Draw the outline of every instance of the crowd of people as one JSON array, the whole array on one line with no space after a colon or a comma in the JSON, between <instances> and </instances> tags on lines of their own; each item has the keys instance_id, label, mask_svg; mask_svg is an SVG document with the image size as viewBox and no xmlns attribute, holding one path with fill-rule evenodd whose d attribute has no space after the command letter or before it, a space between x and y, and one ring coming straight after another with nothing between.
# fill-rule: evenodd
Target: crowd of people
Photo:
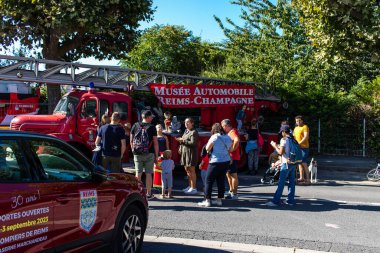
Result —
<instances>
[{"instance_id":1,"label":"crowd of people","mask_svg":"<svg viewBox=\"0 0 380 253\"><path fill-rule=\"evenodd\" d=\"M237 171L242 155L240 146L239 129L233 127L230 119L226 119L212 125L210 138L202 149L202 153L198 155L199 134L195 127L193 119L189 117L184 120L185 130L181 137L174 138L178 143L178 150L172 150L169 145L166 113L162 113L161 123L153 124L154 114L149 110L142 110L141 115L141 121L136 123L131 127L129 123L121 127L119 113L113 113L110 118L106 116L102 116L102 123L98 130L98 134L95 143L99 147L97 151L101 150L101 158L97 161L110 172L122 172L121 160L126 149L126 140L130 143L137 178L140 180L145 172L145 182L148 199L154 198L152 192L153 176L153 169L159 167L160 171L162 192L159 197L163 199L173 197L172 189L173 185L173 172L175 164L172 158L173 152L178 152L180 163L185 169L189 185L182 191L186 194L198 194L196 169L198 164L203 185L204 199L197 205L205 207L213 205L222 206L222 199L229 199L234 200L238 199L238 187L239 183ZM295 120L296 126L292 132L287 121L282 122L280 129L281 138L279 143L271 142L274 151L269 160L270 167L268 171L277 169L279 173L278 186L272 200L267 203L268 206L275 206L279 205L286 181L288 181L288 197L283 203L290 205L295 205L295 184L311 185L307 165L309 150L309 128L304 122L302 116L297 116ZM264 144L257 126L257 121L254 117L243 135L246 141L245 151L248 158L247 160L248 174L257 174L260 147ZM290 151L290 143L292 139L296 140L302 149L302 161L299 165L289 163ZM217 185L217 198L212 201L212 190L215 180ZM296 171L298 165L300 177L296 180ZM225 193L225 181L228 181L228 189ZM245 118L239 115L240 120Z\"/></svg>"}]
</instances>

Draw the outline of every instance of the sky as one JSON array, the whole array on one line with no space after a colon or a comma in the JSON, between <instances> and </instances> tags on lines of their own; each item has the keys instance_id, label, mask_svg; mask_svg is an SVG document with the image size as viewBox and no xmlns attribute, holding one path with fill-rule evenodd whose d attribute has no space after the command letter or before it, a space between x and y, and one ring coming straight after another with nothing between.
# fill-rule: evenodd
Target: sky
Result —
<instances>
[{"instance_id":1,"label":"sky","mask_svg":"<svg viewBox=\"0 0 380 253\"><path fill-rule=\"evenodd\" d=\"M214 42L220 42L226 39L221 29L213 17L215 15L221 19L224 24L227 16L237 24L243 24L239 17L241 7L237 5L232 5L229 0L153 0L153 4L156 8L152 22L147 23L145 22L141 24L141 29L146 29L156 24L169 25L183 25L187 30L192 31L194 36L199 36L203 41ZM92 58L78 60L82 63L88 64L117 65L119 60L103 61L99 61Z\"/></svg>"}]
</instances>

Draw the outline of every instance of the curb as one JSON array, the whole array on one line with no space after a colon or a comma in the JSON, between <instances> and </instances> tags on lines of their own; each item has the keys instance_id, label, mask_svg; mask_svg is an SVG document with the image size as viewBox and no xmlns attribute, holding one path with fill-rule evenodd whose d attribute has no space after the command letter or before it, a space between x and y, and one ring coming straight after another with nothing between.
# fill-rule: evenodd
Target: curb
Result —
<instances>
[{"instance_id":1,"label":"curb","mask_svg":"<svg viewBox=\"0 0 380 253\"><path fill-rule=\"evenodd\" d=\"M326 251L319 251L303 249L295 248L277 247L252 244L248 244L228 242L215 241L203 240L187 239L171 237L152 236L146 235L144 238L144 242L158 243L173 244L185 245L189 246L206 248L219 250L234 251L244 252L267 253L322 253Z\"/></svg>"}]
</instances>

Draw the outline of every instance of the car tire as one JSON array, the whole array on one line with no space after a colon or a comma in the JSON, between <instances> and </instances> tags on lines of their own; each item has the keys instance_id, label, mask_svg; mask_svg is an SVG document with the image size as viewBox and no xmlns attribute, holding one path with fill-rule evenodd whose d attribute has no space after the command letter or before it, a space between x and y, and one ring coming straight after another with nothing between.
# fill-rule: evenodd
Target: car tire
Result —
<instances>
[{"instance_id":1,"label":"car tire","mask_svg":"<svg viewBox=\"0 0 380 253\"><path fill-rule=\"evenodd\" d=\"M146 220L143 216L139 208L133 205L126 208L124 213L119 223L114 237L113 245L115 253L137 253L141 251L145 230L145 224Z\"/></svg>"}]
</instances>

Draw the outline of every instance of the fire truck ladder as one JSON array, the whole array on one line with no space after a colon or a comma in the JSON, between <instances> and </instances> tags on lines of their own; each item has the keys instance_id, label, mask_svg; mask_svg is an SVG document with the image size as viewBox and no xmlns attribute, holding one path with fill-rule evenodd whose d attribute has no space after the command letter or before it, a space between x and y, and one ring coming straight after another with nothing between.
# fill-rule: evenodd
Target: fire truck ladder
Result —
<instances>
[{"instance_id":1,"label":"fire truck ladder","mask_svg":"<svg viewBox=\"0 0 380 253\"><path fill-rule=\"evenodd\" d=\"M224 85L228 84L241 85L254 85L256 88L256 99L261 99L279 101L278 97L275 97L267 84L252 82L247 82L185 75L181 75L169 73L123 68L116 66L93 65L60 61L12 56L0 55L0 80L6 80L64 85L88 86L89 82L94 82L98 88L128 91L132 84L134 89L139 90L148 90L148 84L152 83L171 84L207 84Z\"/></svg>"}]
</instances>

